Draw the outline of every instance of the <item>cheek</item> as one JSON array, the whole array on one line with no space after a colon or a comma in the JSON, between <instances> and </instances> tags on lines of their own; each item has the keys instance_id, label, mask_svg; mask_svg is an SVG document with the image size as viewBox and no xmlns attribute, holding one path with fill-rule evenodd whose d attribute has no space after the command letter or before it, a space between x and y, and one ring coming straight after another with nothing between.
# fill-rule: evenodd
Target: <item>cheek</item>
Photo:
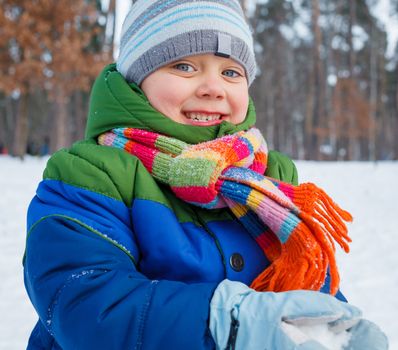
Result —
<instances>
[{"instance_id":1,"label":"cheek","mask_svg":"<svg viewBox=\"0 0 398 350\"><path fill-rule=\"evenodd\" d=\"M152 84L150 89L144 90L149 101L154 108L163 114L169 117L174 117L176 113L180 110L181 98L177 92L176 94L176 89L172 87L165 89L164 86L169 86L174 84L167 83L166 85L162 82Z\"/></svg>"},{"instance_id":2,"label":"cheek","mask_svg":"<svg viewBox=\"0 0 398 350\"><path fill-rule=\"evenodd\" d=\"M234 102L235 115L236 117L234 123L238 124L244 121L246 117L249 101L249 96L247 92L248 91L242 92L235 94L234 98Z\"/></svg>"}]
</instances>

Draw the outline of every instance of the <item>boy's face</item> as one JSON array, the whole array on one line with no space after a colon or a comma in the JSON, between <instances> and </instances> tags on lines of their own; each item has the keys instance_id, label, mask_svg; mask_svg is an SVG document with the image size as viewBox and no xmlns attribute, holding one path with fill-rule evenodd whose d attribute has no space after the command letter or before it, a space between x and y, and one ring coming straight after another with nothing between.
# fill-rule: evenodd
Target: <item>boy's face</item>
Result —
<instances>
[{"instance_id":1,"label":"boy's face","mask_svg":"<svg viewBox=\"0 0 398 350\"><path fill-rule=\"evenodd\" d=\"M141 87L153 107L166 116L176 122L187 125L206 126L216 125L225 120L235 124L243 122L246 116L249 101L248 86L244 68L234 60L216 56L212 54L201 54L184 58L162 67L152 73L142 81Z\"/></svg>"}]
</instances>

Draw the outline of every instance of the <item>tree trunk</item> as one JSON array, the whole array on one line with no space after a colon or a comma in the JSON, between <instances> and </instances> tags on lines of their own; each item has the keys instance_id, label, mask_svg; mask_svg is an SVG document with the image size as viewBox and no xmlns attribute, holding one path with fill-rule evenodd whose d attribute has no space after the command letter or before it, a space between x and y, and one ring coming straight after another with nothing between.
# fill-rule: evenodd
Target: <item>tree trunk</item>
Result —
<instances>
[{"instance_id":1,"label":"tree trunk","mask_svg":"<svg viewBox=\"0 0 398 350\"><path fill-rule=\"evenodd\" d=\"M7 140L7 112L5 106L6 108L6 100L7 98L2 94L0 94L0 106L5 107L0 109L0 154L2 154L7 148L7 144L6 146Z\"/></svg>"},{"instance_id":2,"label":"tree trunk","mask_svg":"<svg viewBox=\"0 0 398 350\"><path fill-rule=\"evenodd\" d=\"M113 51L113 46L115 33L116 23L116 0L109 0L109 4L107 14L106 20L104 50L105 52L109 52L112 53Z\"/></svg>"},{"instance_id":3,"label":"tree trunk","mask_svg":"<svg viewBox=\"0 0 398 350\"><path fill-rule=\"evenodd\" d=\"M393 118L392 122L393 130L395 130L394 136L393 151L394 157L393 155L393 160L398 160L398 81L396 81L395 86L396 93L395 94L395 102L392 108L392 114ZM398 67L395 71L396 73L396 78L398 75Z\"/></svg>"},{"instance_id":4,"label":"tree trunk","mask_svg":"<svg viewBox=\"0 0 398 350\"><path fill-rule=\"evenodd\" d=\"M353 27L356 21L356 8L355 1L349 1L349 27L347 32L348 38L347 36L347 41L349 44L349 75L352 81L356 81L354 76L355 60L355 52L353 46ZM348 139L347 152L347 156L348 160L352 160L356 158L355 156L355 152L357 145L358 140L349 134ZM352 116L349 120L349 130L354 130L357 128L356 121L360 116ZM350 92L353 94L353 91Z\"/></svg>"},{"instance_id":5,"label":"tree trunk","mask_svg":"<svg viewBox=\"0 0 398 350\"><path fill-rule=\"evenodd\" d=\"M325 101L325 81L323 72L322 61L320 57L320 50L322 43L322 35L319 23L320 11L319 4L319 0L312 0L312 21L314 36L313 59L313 75L311 81L313 86L312 91L313 96L312 99L312 110L308 110L311 116L310 120L306 120L306 129L309 134L307 134L307 149L310 155L310 159L320 159L319 148L321 138L315 133L314 128L318 129L323 126L320 121L324 119L325 107L324 103Z\"/></svg>"},{"instance_id":6,"label":"tree trunk","mask_svg":"<svg viewBox=\"0 0 398 350\"><path fill-rule=\"evenodd\" d=\"M87 112L85 108L84 107L84 92L82 91L77 91L75 94L75 98L76 128L76 135L75 135L77 140L81 140L84 139L87 116L86 117Z\"/></svg>"},{"instance_id":7,"label":"tree trunk","mask_svg":"<svg viewBox=\"0 0 398 350\"><path fill-rule=\"evenodd\" d=\"M370 104L372 109L369 114L370 120L369 119L368 150L368 159L372 161L376 161L376 127L375 129L376 121L376 111L378 91L378 71L377 67L378 65L377 60L378 52L378 45L375 45L375 29L373 24L371 24L371 35L370 46L371 44L370 53Z\"/></svg>"},{"instance_id":8,"label":"tree trunk","mask_svg":"<svg viewBox=\"0 0 398 350\"><path fill-rule=\"evenodd\" d=\"M22 95L21 94L19 102L14 131L13 145L12 150L12 155L23 158L26 153L27 149L28 135L28 103L29 97L28 93L26 93Z\"/></svg>"},{"instance_id":9,"label":"tree trunk","mask_svg":"<svg viewBox=\"0 0 398 350\"><path fill-rule=\"evenodd\" d=\"M54 146L54 151L63 148L70 146L70 139L71 141L68 114L68 103L69 99L65 96L65 92L63 90L62 86L59 84L57 88L57 95L55 100L56 108L55 122L54 137L53 148Z\"/></svg>"}]
</instances>

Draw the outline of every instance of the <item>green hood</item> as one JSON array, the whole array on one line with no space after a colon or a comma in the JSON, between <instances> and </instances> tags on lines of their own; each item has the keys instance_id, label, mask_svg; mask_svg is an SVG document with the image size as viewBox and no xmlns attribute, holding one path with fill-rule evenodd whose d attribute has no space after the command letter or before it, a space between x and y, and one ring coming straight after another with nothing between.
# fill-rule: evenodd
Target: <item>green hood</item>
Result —
<instances>
[{"instance_id":1,"label":"green hood","mask_svg":"<svg viewBox=\"0 0 398 350\"><path fill-rule=\"evenodd\" d=\"M246 118L241 124L235 125L225 121L218 125L207 127L184 125L175 122L160 113L152 107L141 89L136 84L128 84L123 77L117 70L115 64L107 65L94 83L91 94L89 112L86 130L86 138L92 139L111 129L119 127L129 127L142 129L157 132L171 136L188 143L194 144L214 139L221 136L234 133L242 130L246 130L255 124L255 112L252 100L250 101Z\"/></svg>"}]
</instances>

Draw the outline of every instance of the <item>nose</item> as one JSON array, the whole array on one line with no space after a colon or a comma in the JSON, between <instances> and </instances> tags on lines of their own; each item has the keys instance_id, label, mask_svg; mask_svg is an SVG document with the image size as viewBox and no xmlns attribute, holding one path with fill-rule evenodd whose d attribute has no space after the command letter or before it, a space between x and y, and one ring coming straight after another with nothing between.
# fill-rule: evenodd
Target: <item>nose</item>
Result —
<instances>
[{"instance_id":1,"label":"nose","mask_svg":"<svg viewBox=\"0 0 398 350\"><path fill-rule=\"evenodd\" d=\"M221 79L214 77L206 77L200 84L197 89L196 93L199 98L203 98L221 100L225 98L226 94L226 92L222 82Z\"/></svg>"}]
</instances>

